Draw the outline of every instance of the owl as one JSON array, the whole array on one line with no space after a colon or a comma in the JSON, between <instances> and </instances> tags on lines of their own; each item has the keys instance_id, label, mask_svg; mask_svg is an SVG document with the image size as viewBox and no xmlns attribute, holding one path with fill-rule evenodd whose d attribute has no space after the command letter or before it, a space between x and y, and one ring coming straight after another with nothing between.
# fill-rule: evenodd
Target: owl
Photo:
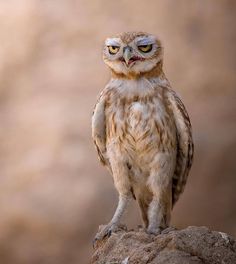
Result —
<instances>
[{"instance_id":1,"label":"owl","mask_svg":"<svg viewBox=\"0 0 236 264\"><path fill-rule=\"evenodd\" d=\"M92 137L101 163L107 167L110 172L119 195L118 206L111 220L95 237L95 241L102 239L116 229L125 210L130 200L135 199L139 205L144 226L147 233L157 235L168 227L170 223L171 211L183 190L192 164L193 156L193 143L190 119L184 105L178 95L172 89L163 71L163 48L159 39L153 35L141 32L127 32L106 39L103 50L103 59L105 63L111 69L111 79L101 93L95 106L92 118Z\"/></svg>"}]
</instances>

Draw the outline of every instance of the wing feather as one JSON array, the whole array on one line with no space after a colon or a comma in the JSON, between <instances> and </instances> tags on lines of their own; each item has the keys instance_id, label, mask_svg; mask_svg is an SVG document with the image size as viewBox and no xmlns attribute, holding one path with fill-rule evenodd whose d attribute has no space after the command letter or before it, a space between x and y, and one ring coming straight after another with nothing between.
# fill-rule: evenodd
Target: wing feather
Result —
<instances>
[{"instance_id":1,"label":"wing feather","mask_svg":"<svg viewBox=\"0 0 236 264\"><path fill-rule=\"evenodd\" d=\"M104 165L109 165L107 164L106 151L106 129L105 110L105 100L103 94L102 92L94 108L92 119L92 136L95 147L97 151L100 162Z\"/></svg>"},{"instance_id":2,"label":"wing feather","mask_svg":"<svg viewBox=\"0 0 236 264\"><path fill-rule=\"evenodd\" d=\"M177 151L176 166L173 178L172 185L172 205L174 205L179 198L180 194L183 192L187 179L193 161L193 157L194 147L192 135L192 129L190 121L188 114L184 105L176 93L173 90L169 89L168 97L169 105L173 115L175 123L177 134Z\"/></svg>"}]
</instances>

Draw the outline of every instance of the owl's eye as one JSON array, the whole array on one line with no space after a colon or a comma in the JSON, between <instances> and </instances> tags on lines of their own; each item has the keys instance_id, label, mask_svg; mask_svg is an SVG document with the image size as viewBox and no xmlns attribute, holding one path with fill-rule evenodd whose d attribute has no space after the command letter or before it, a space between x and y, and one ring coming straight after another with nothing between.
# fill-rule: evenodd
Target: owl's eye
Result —
<instances>
[{"instance_id":1,"label":"owl's eye","mask_svg":"<svg viewBox=\"0 0 236 264\"><path fill-rule=\"evenodd\" d=\"M119 47L117 46L108 46L108 49L109 53L114 55L115 54L119 51Z\"/></svg>"},{"instance_id":2,"label":"owl's eye","mask_svg":"<svg viewBox=\"0 0 236 264\"><path fill-rule=\"evenodd\" d=\"M148 44L150 45L142 45L138 46L138 49L143 52L146 53L151 51L152 49L152 44Z\"/></svg>"}]
</instances>

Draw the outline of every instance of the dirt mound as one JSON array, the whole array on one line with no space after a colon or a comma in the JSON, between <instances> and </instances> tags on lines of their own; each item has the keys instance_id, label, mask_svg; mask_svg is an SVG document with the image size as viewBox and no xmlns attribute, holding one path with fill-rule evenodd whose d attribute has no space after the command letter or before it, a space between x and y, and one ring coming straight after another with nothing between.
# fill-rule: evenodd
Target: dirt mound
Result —
<instances>
[{"instance_id":1,"label":"dirt mound","mask_svg":"<svg viewBox=\"0 0 236 264\"><path fill-rule=\"evenodd\" d=\"M211 231L205 227L199 227L191 226L182 230L173 230L166 233L164 232L157 236L149 235L142 231L137 232L131 231L127 231L123 228L97 244L95 250L91 263L102 264L108 263L117 264L145 264L149 263L156 264L199 264L204 263L215 264L219 263L226 264L231 264L236 263L236 240L228 235L227 234L215 231Z\"/></svg>"}]
</instances>

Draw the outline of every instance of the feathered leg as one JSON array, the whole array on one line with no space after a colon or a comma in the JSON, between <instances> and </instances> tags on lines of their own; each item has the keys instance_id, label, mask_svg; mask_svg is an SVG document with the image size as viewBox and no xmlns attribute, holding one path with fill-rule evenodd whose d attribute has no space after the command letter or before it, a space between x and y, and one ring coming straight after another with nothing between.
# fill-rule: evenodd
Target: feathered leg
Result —
<instances>
[{"instance_id":1,"label":"feathered leg","mask_svg":"<svg viewBox=\"0 0 236 264\"><path fill-rule=\"evenodd\" d=\"M119 194L119 198L118 205L114 214L111 220L95 237L95 241L103 239L106 236L108 236L116 229L120 222L121 218L124 213L127 206L132 197L132 196L129 179L128 176L128 169L126 163L120 162L116 160L117 161L111 162L111 164L113 177L115 186Z\"/></svg>"},{"instance_id":2,"label":"feathered leg","mask_svg":"<svg viewBox=\"0 0 236 264\"><path fill-rule=\"evenodd\" d=\"M152 167L153 168L150 174L148 181L149 187L153 195L153 198L149 206L148 214L149 224L147 231L152 234L158 234L164 229L168 227L170 222L170 217L172 205L172 178L174 167L174 160L172 159L172 155L164 154L158 154L156 158Z\"/></svg>"},{"instance_id":3,"label":"feathered leg","mask_svg":"<svg viewBox=\"0 0 236 264\"><path fill-rule=\"evenodd\" d=\"M148 204L144 199L140 198L139 197L138 202L141 212L141 214L143 222L145 228L147 228L149 223L148 216Z\"/></svg>"}]
</instances>

